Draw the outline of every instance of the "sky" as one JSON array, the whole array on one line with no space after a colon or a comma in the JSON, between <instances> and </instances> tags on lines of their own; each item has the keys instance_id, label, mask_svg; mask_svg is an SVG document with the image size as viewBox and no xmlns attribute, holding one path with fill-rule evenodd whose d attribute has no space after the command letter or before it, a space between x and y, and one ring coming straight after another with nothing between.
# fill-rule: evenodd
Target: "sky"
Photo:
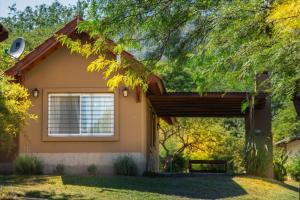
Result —
<instances>
[{"instance_id":1,"label":"sky","mask_svg":"<svg viewBox=\"0 0 300 200\"><path fill-rule=\"evenodd\" d=\"M18 10L23 10L28 6L33 7L37 5L44 4L50 5L55 0L0 0L0 17L4 17L8 16L8 12L9 12L8 6L10 6L14 4L15 3ZM61 4L66 5L70 4L75 5L77 1L78 0L58 0Z\"/></svg>"}]
</instances>

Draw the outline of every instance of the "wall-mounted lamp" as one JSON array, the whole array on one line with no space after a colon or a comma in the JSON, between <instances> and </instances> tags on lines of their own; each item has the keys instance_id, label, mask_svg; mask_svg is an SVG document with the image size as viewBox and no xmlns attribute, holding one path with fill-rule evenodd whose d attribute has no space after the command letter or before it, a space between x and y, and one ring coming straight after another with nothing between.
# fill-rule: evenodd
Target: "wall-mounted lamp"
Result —
<instances>
[{"instance_id":1,"label":"wall-mounted lamp","mask_svg":"<svg viewBox=\"0 0 300 200\"><path fill-rule=\"evenodd\" d=\"M39 90L36 88L34 89L33 89L32 93L33 97L38 98L39 94Z\"/></svg>"},{"instance_id":2,"label":"wall-mounted lamp","mask_svg":"<svg viewBox=\"0 0 300 200\"><path fill-rule=\"evenodd\" d=\"M254 133L258 135L262 133L262 130L257 128L255 128L254 131Z\"/></svg>"},{"instance_id":3,"label":"wall-mounted lamp","mask_svg":"<svg viewBox=\"0 0 300 200\"><path fill-rule=\"evenodd\" d=\"M128 96L128 88L126 86L123 90L123 96L126 97Z\"/></svg>"}]
</instances>

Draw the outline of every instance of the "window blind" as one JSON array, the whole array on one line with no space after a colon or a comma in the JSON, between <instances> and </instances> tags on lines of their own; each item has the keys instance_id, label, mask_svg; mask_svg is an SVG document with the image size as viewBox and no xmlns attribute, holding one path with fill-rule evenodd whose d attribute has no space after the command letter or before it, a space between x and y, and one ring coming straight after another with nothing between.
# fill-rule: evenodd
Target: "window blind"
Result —
<instances>
[{"instance_id":1,"label":"window blind","mask_svg":"<svg viewBox=\"0 0 300 200\"><path fill-rule=\"evenodd\" d=\"M85 136L112 136L114 133L114 94L108 93L104 93L100 94L48 94L48 135L70 136L74 135Z\"/></svg>"}]
</instances>

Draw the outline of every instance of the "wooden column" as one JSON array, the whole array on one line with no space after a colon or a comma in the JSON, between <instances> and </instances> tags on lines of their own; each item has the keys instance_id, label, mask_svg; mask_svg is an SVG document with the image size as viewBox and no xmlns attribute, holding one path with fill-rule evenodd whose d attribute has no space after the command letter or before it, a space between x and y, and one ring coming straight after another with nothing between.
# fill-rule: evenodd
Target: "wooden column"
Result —
<instances>
[{"instance_id":1,"label":"wooden column","mask_svg":"<svg viewBox=\"0 0 300 200\"><path fill-rule=\"evenodd\" d=\"M268 95L265 100L264 105L254 107L252 116L250 110L245 118L246 136L246 145L252 142L256 145L257 150L262 153L261 157L263 162L261 164L263 165L261 170L256 174L252 175L258 175L273 178L273 163L272 165L273 157L272 128L271 124L272 120L271 107L271 97L272 96ZM266 88L266 81L268 77L267 74L262 74L257 77L258 92L263 92ZM251 166L251 163L246 163L247 167Z\"/></svg>"}]
</instances>

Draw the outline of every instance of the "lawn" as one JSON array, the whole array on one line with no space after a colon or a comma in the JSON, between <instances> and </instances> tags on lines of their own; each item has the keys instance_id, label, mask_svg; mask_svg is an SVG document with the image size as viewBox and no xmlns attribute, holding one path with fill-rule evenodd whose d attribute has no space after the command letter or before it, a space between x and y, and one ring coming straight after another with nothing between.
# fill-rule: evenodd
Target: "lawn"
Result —
<instances>
[{"instance_id":1,"label":"lawn","mask_svg":"<svg viewBox=\"0 0 300 200\"><path fill-rule=\"evenodd\" d=\"M126 199L141 199L145 200L152 199L161 199L165 200L170 199L186 199L190 198L201 199L256 199L289 200L298 199L298 185L296 182L289 184L284 184L274 181L252 177L244 176L237 176L233 177L227 176L205 175L194 177L161 177L157 178L135 177L86 177L64 176L0 176L0 184L2 187L0 191L5 192L11 192L19 197L31 197L49 199L106 199L111 200Z\"/></svg>"}]
</instances>

